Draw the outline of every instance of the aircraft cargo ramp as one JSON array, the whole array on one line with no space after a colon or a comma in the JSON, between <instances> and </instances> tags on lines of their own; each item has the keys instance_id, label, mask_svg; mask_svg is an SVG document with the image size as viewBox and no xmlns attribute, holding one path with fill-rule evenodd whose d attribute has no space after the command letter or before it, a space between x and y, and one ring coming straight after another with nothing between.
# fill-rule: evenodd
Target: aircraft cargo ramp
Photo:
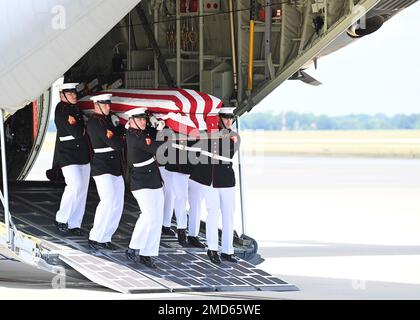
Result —
<instances>
[{"instance_id":1,"label":"aircraft cargo ramp","mask_svg":"<svg viewBox=\"0 0 420 320\"><path fill-rule=\"evenodd\" d=\"M297 290L296 287L261 270L251 263L242 259L236 264L224 262L219 265L211 264L204 249L186 248L179 245L175 237L162 236L159 256L156 260L157 269L151 269L141 264L132 262L126 259L125 250L128 246L131 234L140 211L135 200L127 191L123 215L118 229L113 238L113 243L116 247L115 251L105 250L92 251L88 246L87 240L90 229L93 223L95 209L99 200L94 184L90 189L82 228L83 236L62 235L57 230L54 223L64 185L59 185L48 182L28 182L23 181L10 183L10 208L15 225L20 232L39 244L41 267L53 266L72 272L76 271L92 282L122 293L181 292L209 292L220 291L224 292L241 291L284 291ZM247 237L235 238L235 254L252 262L258 259L256 242ZM1 211L0 220L4 221Z\"/></svg>"}]
</instances>

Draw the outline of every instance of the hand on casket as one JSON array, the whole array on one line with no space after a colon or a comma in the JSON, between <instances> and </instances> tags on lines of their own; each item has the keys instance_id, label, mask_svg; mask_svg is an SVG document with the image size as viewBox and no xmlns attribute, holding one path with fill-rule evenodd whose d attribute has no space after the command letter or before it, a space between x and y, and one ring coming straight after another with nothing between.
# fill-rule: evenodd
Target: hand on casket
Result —
<instances>
[{"instance_id":1,"label":"hand on casket","mask_svg":"<svg viewBox=\"0 0 420 320\"><path fill-rule=\"evenodd\" d=\"M110 118L111 118L111 120L112 124L116 127L118 127L120 123L119 117L114 114L112 114Z\"/></svg>"},{"instance_id":2,"label":"hand on casket","mask_svg":"<svg viewBox=\"0 0 420 320\"><path fill-rule=\"evenodd\" d=\"M156 128L156 130L160 131L164 129L165 125L165 121L161 120L160 119L157 123Z\"/></svg>"},{"instance_id":3,"label":"hand on casket","mask_svg":"<svg viewBox=\"0 0 420 320\"><path fill-rule=\"evenodd\" d=\"M159 131L163 130L163 129L165 126L165 121L163 120L159 120L154 116L150 114L149 119L150 123L152 127Z\"/></svg>"}]
</instances>

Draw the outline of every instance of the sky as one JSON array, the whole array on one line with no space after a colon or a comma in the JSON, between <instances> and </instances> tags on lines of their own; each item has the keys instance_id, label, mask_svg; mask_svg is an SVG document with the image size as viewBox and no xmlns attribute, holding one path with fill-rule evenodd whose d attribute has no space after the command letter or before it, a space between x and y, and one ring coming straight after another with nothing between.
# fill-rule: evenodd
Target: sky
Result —
<instances>
[{"instance_id":1,"label":"sky","mask_svg":"<svg viewBox=\"0 0 420 320\"><path fill-rule=\"evenodd\" d=\"M291 111L305 113L324 114L332 116L359 113L369 114L384 113L390 116L401 113L420 113L420 0L417 3L399 13L386 23L377 32L360 39L341 50L319 60L317 71L312 67L306 70L313 77L321 81L324 85L317 87L310 86L300 81L287 81L281 85L255 107L252 112L261 112L272 111L276 113Z\"/></svg>"}]
</instances>

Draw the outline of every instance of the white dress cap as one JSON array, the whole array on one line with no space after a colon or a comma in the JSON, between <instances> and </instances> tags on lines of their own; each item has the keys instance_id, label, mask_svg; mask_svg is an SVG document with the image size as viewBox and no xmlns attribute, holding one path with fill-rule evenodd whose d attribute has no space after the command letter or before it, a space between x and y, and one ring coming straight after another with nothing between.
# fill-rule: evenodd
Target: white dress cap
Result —
<instances>
[{"instance_id":1,"label":"white dress cap","mask_svg":"<svg viewBox=\"0 0 420 320\"><path fill-rule=\"evenodd\" d=\"M234 112L235 108L233 107L223 107L219 109L219 114L235 115L234 114Z\"/></svg>"},{"instance_id":2,"label":"white dress cap","mask_svg":"<svg viewBox=\"0 0 420 320\"><path fill-rule=\"evenodd\" d=\"M126 114L129 118L132 117L145 116L146 114L147 108L135 108L130 110L126 112L125 111L125 116Z\"/></svg>"},{"instance_id":3,"label":"white dress cap","mask_svg":"<svg viewBox=\"0 0 420 320\"><path fill-rule=\"evenodd\" d=\"M75 91L76 90L76 86L80 84L78 83L64 83L57 86L57 87L60 92L66 90L73 91L73 90Z\"/></svg>"},{"instance_id":4,"label":"white dress cap","mask_svg":"<svg viewBox=\"0 0 420 320\"><path fill-rule=\"evenodd\" d=\"M99 102L99 103L103 102L110 103L111 101L112 94L102 94L98 95L90 97L90 101L91 100L94 102Z\"/></svg>"}]
</instances>

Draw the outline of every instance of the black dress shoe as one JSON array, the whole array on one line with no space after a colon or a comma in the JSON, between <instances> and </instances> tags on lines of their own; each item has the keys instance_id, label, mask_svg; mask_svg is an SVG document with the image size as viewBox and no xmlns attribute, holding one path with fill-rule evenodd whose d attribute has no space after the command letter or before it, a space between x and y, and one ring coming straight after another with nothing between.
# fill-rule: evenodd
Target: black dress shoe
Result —
<instances>
[{"instance_id":1,"label":"black dress shoe","mask_svg":"<svg viewBox=\"0 0 420 320\"><path fill-rule=\"evenodd\" d=\"M95 241L89 239L88 242L89 247L94 250L104 249L108 249L106 247L106 243L102 243Z\"/></svg>"},{"instance_id":2,"label":"black dress shoe","mask_svg":"<svg viewBox=\"0 0 420 320\"><path fill-rule=\"evenodd\" d=\"M94 241L89 239L88 241L88 245L90 249L96 250L100 249L99 248L98 242Z\"/></svg>"},{"instance_id":3,"label":"black dress shoe","mask_svg":"<svg viewBox=\"0 0 420 320\"><path fill-rule=\"evenodd\" d=\"M138 255L136 254L136 250L134 249L128 248L125 253L128 260L135 262L138 262Z\"/></svg>"},{"instance_id":4,"label":"black dress shoe","mask_svg":"<svg viewBox=\"0 0 420 320\"><path fill-rule=\"evenodd\" d=\"M184 229L178 229L178 242L183 246L187 246L187 241L186 230Z\"/></svg>"},{"instance_id":5,"label":"black dress shoe","mask_svg":"<svg viewBox=\"0 0 420 320\"><path fill-rule=\"evenodd\" d=\"M162 226L162 233L163 235L172 236L176 236L176 234L170 227Z\"/></svg>"},{"instance_id":6,"label":"black dress shoe","mask_svg":"<svg viewBox=\"0 0 420 320\"><path fill-rule=\"evenodd\" d=\"M148 267L153 268L153 269L157 268L154 262L150 256L144 256L140 255L139 258L139 262L147 266Z\"/></svg>"},{"instance_id":7,"label":"black dress shoe","mask_svg":"<svg viewBox=\"0 0 420 320\"><path fill-rule=\"evenodd\" d=\"M78 236L82 236L83 234L81 229L79 228L71 228L73 229L68 229L68 231L71 235Z\"/></svg>"},{"instance_id":8,"label":"black dress shoe","mask_svg":"<svg viewBox=\"0 0 420 320\"><path fill-rule=\"evenodd\" d=\"M229 254L221 253L221 256L222 260L225 260L232 263L238 263L238 259L232 254Z\"/></svg>"},{"instance_id":9,"label":"black dress shoe","mask_svg":"<svg viewBox=\"0 0 420 320\"><path fill-rule=\"evenodd\" d=\"M187 237L188 241L188 244L194 247L199 248L204 248L207 246L201 242L198 237L199 236L189 236Z\"/></svg>"},{"instance_id":10,"label":"black dress shoe","mask_svg":"<svg viewBox=\"0 0 420 320\"><path fill-rule=\"evenodd\" d=\"M104 248L104 249L111 250L116 250L116 249L115 245L110 242L107 242L103 244Z\"/></svg>"},{"instance_id":11,"label":"black dress shoe","mask_svg":"<svg viewBox=\"0 0 420 320\"><path fill-rule=\"evenodd\" d=\"M216 264L220 264L221 262L219 255L217 251L209 250L207 252L208 258L209 256L210 261Z\"/></svg>"},{"instance_id":12,"label":"black dress shoe","mask_svg":"<svg viewBox=\"0 0 420 320\"><path fill-rule=\"evenodd\" d=\"M67 234L68 232L68 227L67 223L60 223L56 221L55 223L58 231L62 233Z\"/></svg>"}]
</instances>

